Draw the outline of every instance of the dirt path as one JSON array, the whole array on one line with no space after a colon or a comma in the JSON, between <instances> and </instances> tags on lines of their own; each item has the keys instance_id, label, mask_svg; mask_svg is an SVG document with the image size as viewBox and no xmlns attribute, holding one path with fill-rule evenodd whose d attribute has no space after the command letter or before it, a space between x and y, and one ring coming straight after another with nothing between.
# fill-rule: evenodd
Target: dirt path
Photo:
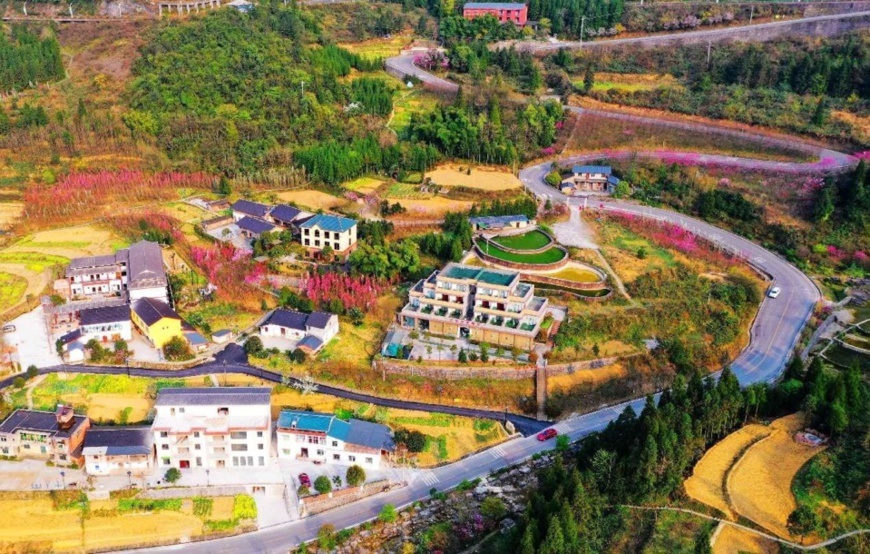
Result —
<instances>
[{"instance_id":1,"label":"dirt path","mask_svg":"<svg viewBox=\"0 0 870 554\"><path fill-rule=\"evenodd\" d=\"M34 409L32 393L33 389L44 381L47 375L39 375L30 382L26 389L26 398L29 411Z\"/></svg>"}]
</instances>

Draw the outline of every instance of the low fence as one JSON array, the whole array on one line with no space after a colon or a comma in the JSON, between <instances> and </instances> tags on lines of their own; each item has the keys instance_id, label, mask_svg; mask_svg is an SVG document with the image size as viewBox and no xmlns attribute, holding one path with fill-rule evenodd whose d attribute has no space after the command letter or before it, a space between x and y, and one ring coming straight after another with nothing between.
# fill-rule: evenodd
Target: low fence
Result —
<instances>
[{"instance_id":1,"label":"low fence","mask_svg":"<svg viewBox=\"0 0 870 554\"><path fill-rule=\"evenodd\" d=\"M349 488L325 494L321 494L300 500L301 507L307 512L307 515L314 515L355 502L364 498L404 486L400 484L390 485L387 480L380 480L357 487Z\"/></svg>"},{"instance_id":2,"label":"low fence","mask_svg":"<svg viewBox=\"0 0 870 554\"><path fill-rule=\"evenodd\" d=\"M535 283L548 284L570 289L583 290L600 290L604 288L607 278L601 271L590 267L594 272L600 276L600 280L595 282L585 283L577 282L564 279L529 273L521 272L521 280Z\"/></svg>"},{"instance_id":3,"label":"low fence","mask_svg":"<svg viewBox=\"0 0 870 554\"><path fill-rule=\"evenodd\" d=\"M387 360L376 360L372 363L374 368L388 374L408 375L452 381L467 379L514 380L530 379L536 375L537 367L529 365L504 367L473 367L469 366L453 367L441 367L422 364L408 363L403 363ZM587 360L556 364L549 364L546 369L547 378L574 373L576 371L602 368L617 362L621 357L609 357L592 360Z\"/></svg>"},{"instance_id":4,"label":"low fence","mask_svg":"<svg viewBox=\"0 0 870 554\"><path fill-rule=\"evenodd\" d=\"M163 499L186 498L200 496L207 497L234 496L249 493L244 485L224 485L222 486L178 487L149 489L141 492L138 496L138 498L159 500Z\"/></svg>"}]
</instances>

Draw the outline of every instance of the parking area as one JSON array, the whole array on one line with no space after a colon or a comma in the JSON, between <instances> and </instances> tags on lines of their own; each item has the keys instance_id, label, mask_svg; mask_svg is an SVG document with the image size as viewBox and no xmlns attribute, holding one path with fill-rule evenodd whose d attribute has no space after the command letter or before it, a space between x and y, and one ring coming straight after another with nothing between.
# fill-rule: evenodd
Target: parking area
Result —
<instances>
[{"instance_id":1,"label":"parking area","mask_svg":"<svg viewBox=\"0 0 870 554\"><path fill-rule=\"evenodd\" d=\"M4 338L7 345L17 350L12 356L12 360L18 362L23 370L33 364L37 367L47 367L60 364L61 360L53 343L49 338L44 316L43 308L41 306L30 312L22 315L8 323L14 326L16 330L5 334Z\"/></svg>"},{"instance_id":2,"label":"parking area","mask_svg":"<svg viewBox=\"0 0 870 554\"><path fill-rule=\"evenodd\" d=\"M251 241L243 236L238 226L234 223L229 225L224 226L213 229L206 233L216 239L223 242L230 242L237 248L244 250L251 250Z\"/></svg>"},{"instance_id":3,"label":"parking area","mask_svg":"<svg viewBox=\"0 0 870 554\"><path fill-rule=\"evenodd\" d=\"M299 341L291 339L278 337L259 335L265 348L267 349L276 348L281 351L294 350Z\"/></svg>"},{"instance_id":4,"label":"parking area","mask_svg":"<svg viewBox=\"0 0 870 554\"><path fill-rule=\"evenodd\" d=\"M19 461L0 461L0 490L58 490L64 487L78 487L86 484L86 476L83 470L78 470L60 467L48 467L44 461L26 459Z\"/></svg>"}]
</instances>

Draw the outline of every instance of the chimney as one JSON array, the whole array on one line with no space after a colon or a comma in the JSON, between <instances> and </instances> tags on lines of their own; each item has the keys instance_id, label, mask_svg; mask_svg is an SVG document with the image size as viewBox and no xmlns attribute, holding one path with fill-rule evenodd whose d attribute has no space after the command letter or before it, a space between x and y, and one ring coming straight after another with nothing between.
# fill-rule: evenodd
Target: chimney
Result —
<instances>
[{"instance_id":1,"label":"chimney","mask_svg":"<svg viewBox=\"0 0 870 554\"><path fill-rule=\"evenodd\" d=\"M55 413L57 424L60 429L67 429L73 426L74 420L74 411L71 405L58 404Z\"/></svg>"}]
</instances>

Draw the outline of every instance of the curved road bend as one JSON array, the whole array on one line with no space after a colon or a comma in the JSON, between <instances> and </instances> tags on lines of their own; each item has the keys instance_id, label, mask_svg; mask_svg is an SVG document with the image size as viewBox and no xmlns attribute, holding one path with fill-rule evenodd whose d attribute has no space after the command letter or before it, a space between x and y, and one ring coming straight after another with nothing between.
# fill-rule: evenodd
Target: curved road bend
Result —
<instances>
[{"instance_id":1,"label":"curved road bend","mask_svg":"<svg viewBox=\"0 0 870 554\"><path fill-rule=\"evenodd\" d=\"M775 254L744 238L699 220L669 210L639 205L623 201L590 199L593 207L606 210L623 212L678 225L745 259L753 266L769 275L782 292L776 300L765 296L751 329L751 342L730 365L743 385L775 379L782 370L787 359L814 307L820 298L819 292L810 279L798 269ZM552 164L548 162L521 170L520 178L524 185L538 196L568 201L568 197L556 189L545 184L543 179ZM560 160L560 164L571 163L571 159Z\"/></svg>"}]
</instances>

